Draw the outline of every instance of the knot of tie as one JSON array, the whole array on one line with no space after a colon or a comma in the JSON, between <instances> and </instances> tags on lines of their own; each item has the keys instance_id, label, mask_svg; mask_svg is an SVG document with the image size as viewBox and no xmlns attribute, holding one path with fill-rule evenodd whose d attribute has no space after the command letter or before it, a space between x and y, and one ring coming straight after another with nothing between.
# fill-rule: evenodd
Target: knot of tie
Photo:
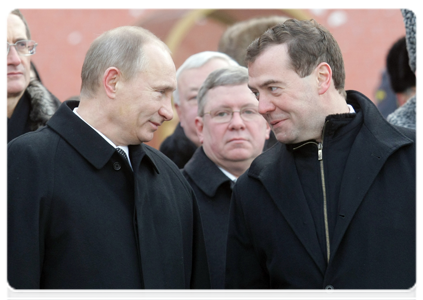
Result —
<instances>
[{"instance_id":1,"label":"knot of tie","mask_svg":"<svg viewBox=\"0 0 423 300\"><path fill-rule=\"evenodd\" d=\"M117 146L116 150L127 162L128 160L128 158L124 150L118 147Z\"/></svg>"}]
</instances>

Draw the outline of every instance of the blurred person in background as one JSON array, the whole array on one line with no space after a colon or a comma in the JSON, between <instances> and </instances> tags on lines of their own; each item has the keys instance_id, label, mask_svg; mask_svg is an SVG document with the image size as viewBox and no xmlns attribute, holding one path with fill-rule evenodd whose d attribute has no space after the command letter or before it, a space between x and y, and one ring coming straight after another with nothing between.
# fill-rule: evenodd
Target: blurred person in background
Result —
<instances>
[{"instance_id":1,"label":"blurred person in background","mask_svg":"<svg viewBox=\"0 0 423 300\"><path fill-rule=\"evenodd\" d=\"M381 83L376 93L377 106L381 113L385 118L399 107L403 105L408 99L415 95L416 89L416 78L414 72L410 69L408 52L406 46L406 41L405 37L402 37L393 44L389 50L386 59L386 70L383 71Z\"/></svg>"},{"instance_id":2,"label":"blurred person in background","mask_svg":"<svg viewBox=\"0 0 423 300\"><path fill-rule=\"evenodd\" d=\"M403 37L393 44L388 53L386 60L387 70L389 75L391 88L395 93L397 99L398 107L402 106L406 103L408 99L415 95L416 91L416 77L414 73L410 68L409 59L408 53L406 45L406 39L407 38Z\"/></svg>"},{"instance_id":3,"label":"blurred person in background","mask_svg":"<svg viewBox=\"0 0 423 300\"><path fill-rule=\"evenodd\" d=\"M60 101L49 92L41 83L37 78L31 78L31 55L35 54L37 45L35 41L31 40L31 34L27 23L21 12L17 8L8 15L7 24L7 106L8 128L8 142L17 137L27 132L36 130L45 125L60 105ZM38 73L34 71L36 77Z\"/></svg>"},{"instance_id":4,"label":"blurred person in background","mask_svg":"<svg viewBox=\"0 0 423 300\"><path fill-rule=\"evenodd\" d=\"M265 17L258 17L238 22L229 27L222 35L219 41L218 47L218 51L225 53L234 59L242 66L247 67L245 59L246 58L247 48L253 41L264 33L268 29L278 24L285 22L288 18L283 16L269 16ZM274 145L277 141L277 140L272 130L269 137L266 141L263 149L266 150Z\"/></svg>"},{"instance_id":5,"label":"blurred person in background","mask_svg":"<svg viewBox=\"0 0 423 300\"><path fill-rule=\"evenodd\" d=\"M178 115L179 121L172 135L165 139L160 146L160 151L172 160L179 168L183 168L200 145L195 126L195 119L197 115L197 97L198 91L206 78L211 72L217 69L231 65L238 65L235 61L225 54L211 51L204 51L190 56L178 69L176 73L177 83L177 88L173 94L174 105Z\"/></svg>"},{"instance_id":6,"label":"blurred person in background","mask_svg":"<svg viewBox=\"0 0 423 300\"><path fill-rule=\"evenodd\" d=\"M409 128L416 129L416 102L415 87L411 93L412 95L414 91L414 95L407 99L405 94L404 99L406 99L404 104L387 117L388 122L392 124ZM409 60L408 62L412 72L416 73L416 17L413 11L405 9L401 10L403 16L406 32L406 46L408 54Z\"/></svg>"},{"instance_id":7,"label":"blurred person in background","mask_svg":"<svg viewBox=\"0 0 423 300\"><path fill-rule=\"evenodd\" d=\"M248 87L248 72L246 68L241 66L233 66L214 71L208 76L198 93L198 115L195 120L198 135L201 145L190 160L185 166L182 172L194 190L198 202L202 223L208 262L210 272L211 288L216 289L224 289L224 284L226 248L229 210L232 188L238 177L248 169L251 163L262 151L265 141L269 136L270 128L266 121L258 112L258 102Z\"/></svg>"},{"instance_id":8,"label":"blurred person in background","mask_svg":"<svg viewBox=\"0 0 423 300\"><path fill-rule=\"evenodd\" d=\"M377 107L380 112L383 116L385 118L394 111L398 108L398 102L395 93L392 89L388 72L385 68L381 73L380 82L375 93L375 98Z\"/></svg>"}]
</instances>

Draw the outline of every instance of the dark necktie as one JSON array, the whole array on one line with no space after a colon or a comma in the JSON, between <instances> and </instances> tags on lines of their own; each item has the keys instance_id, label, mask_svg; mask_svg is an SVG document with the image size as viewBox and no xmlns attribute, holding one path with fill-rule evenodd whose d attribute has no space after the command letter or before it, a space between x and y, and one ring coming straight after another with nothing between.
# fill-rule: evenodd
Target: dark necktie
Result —
<instances>
[{"instance_id":1,"label":"dark necktie","mask_svg":"<svg viewBox=\"0 0 423 300\"><path fill-rule=\"evenodd\" d=\"M235 181L231 180L230 181L230 185L231 191L233 189L235 185Z\"/></svg>"},{"instance_id":2,"label":"dark necktie","mask_svg":"<svg viewBox=\"0 0 423 300\"><path fill-rule=\"evenodd\" d=\"M116 147L116 151L129 163L128 157L127 156L124 150L118 147Z\"/></svg>"}]
</instances>

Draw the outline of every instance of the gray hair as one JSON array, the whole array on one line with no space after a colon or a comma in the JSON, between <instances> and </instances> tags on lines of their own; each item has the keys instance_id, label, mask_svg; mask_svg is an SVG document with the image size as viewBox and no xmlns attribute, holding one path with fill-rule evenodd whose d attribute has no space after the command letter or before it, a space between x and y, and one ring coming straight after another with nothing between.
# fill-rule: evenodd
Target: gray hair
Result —
<instances>
[{"instance_id":1,"label":"gray hair","mask_svg":"<svg viewBox=\"0 0 423 300\"><path fill-rule=\"evenodd\" d=\"M121 71L123 79L126 80L134 76L146 67L148 58L143 53L143 46L149 43L156 43L162 46L166 51L170 52L167 46L152 33L146 29L136 26L123 26L107 31L94 40L87 53L82 68L81 77L82 81L81 90L81 95L88 97L93 97L101 84L101 80L104 73L109 67L115 67Z\"/></svg>"},{"instance_id":2,"label":"gray hair","mask_svg":"<svg viewBox=\"0 0 423 300\"><path fill-rule=\"evenodd\" d=\"M199 91L197 96L198 106L198 116L204 116L204 108L207 102L207 98L206 95L208 91L216 87L223 86L233 86L240 85L248 83L248 69L242 66L229 66L229 67L218 69L210 73L204 82Z\"/></svg>"},{"instance_id":3,"label":"gray hair","mask_svg":"<svg viewBox=\"0 0 423 300\"><path fill-rule=\"evenodd\" d=\"M196 68L200 68L208 62L213 59L221 59L227 62L229 66L237 66L238 64L237 62L227 55L223 53L219 52L211 51L203 51L205 52L200 52L193 55L188 58L178 69L176 73L176 79L178 83L179 77L183 71ZM180 104L178 88L173 92L173 99L175 104Z\"/></svg>"}]
</instances>

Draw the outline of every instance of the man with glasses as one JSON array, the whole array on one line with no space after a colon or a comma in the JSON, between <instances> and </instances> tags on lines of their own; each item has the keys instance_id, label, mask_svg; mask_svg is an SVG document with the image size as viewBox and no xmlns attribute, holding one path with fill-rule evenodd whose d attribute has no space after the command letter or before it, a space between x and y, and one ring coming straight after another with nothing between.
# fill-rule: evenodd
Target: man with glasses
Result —
<instances>
[{"instance_id":1,"label":"man with glasses","mask_svg":"<svg viewBox=\"0 0 423 300\"><path fill-rule=\"evenodd\" d=\"M39 81L30 79L31 63L30 56L35 54L37 43L31 39L30 31L26 21L20 11L16 9L9 14L7 21L7 101L8 133L8 142L20 135L27 132L32 131L44 126L57 109L60 103Z\"/></svg>"},{"instance_id":2,"label":"man with glasses","mask_svg":"<svg viewBox=\"0 0 423 300\"><path fill-rule=\"evenodd\" d=\"M246 67L234 66L213 71L207 78L201 87L198 94L198 115L195 120L196 128L201 145L182 171L194 190L198 201L202 222L210 273L211 287L217 289L224 289L225 257L230 199L232 194L232 188L238 177L248 169L251 163L262 151L265 141L269 138L270 128L263 117L258 112L258 102L247 86L248 74Z\"/></svg>"},{"instance_id":3,"label":"man with glasses","mask_svg":"<svg viewBox=\"0 0 423 300\"><path fill-rule=\"evenodd\" d=\"M238 64L228 56L223 53L211 51L204 51L190 56L178 69L176 73L177 87L173 94L174 105L180 121L172 134L165 139L160 146L160 151L169 157L181 170L189 160L200 145L197 135L194 121L197 114L197 94L202 84L208 75L214 70L225 67Z\"/></svg>"}]
</instances>

